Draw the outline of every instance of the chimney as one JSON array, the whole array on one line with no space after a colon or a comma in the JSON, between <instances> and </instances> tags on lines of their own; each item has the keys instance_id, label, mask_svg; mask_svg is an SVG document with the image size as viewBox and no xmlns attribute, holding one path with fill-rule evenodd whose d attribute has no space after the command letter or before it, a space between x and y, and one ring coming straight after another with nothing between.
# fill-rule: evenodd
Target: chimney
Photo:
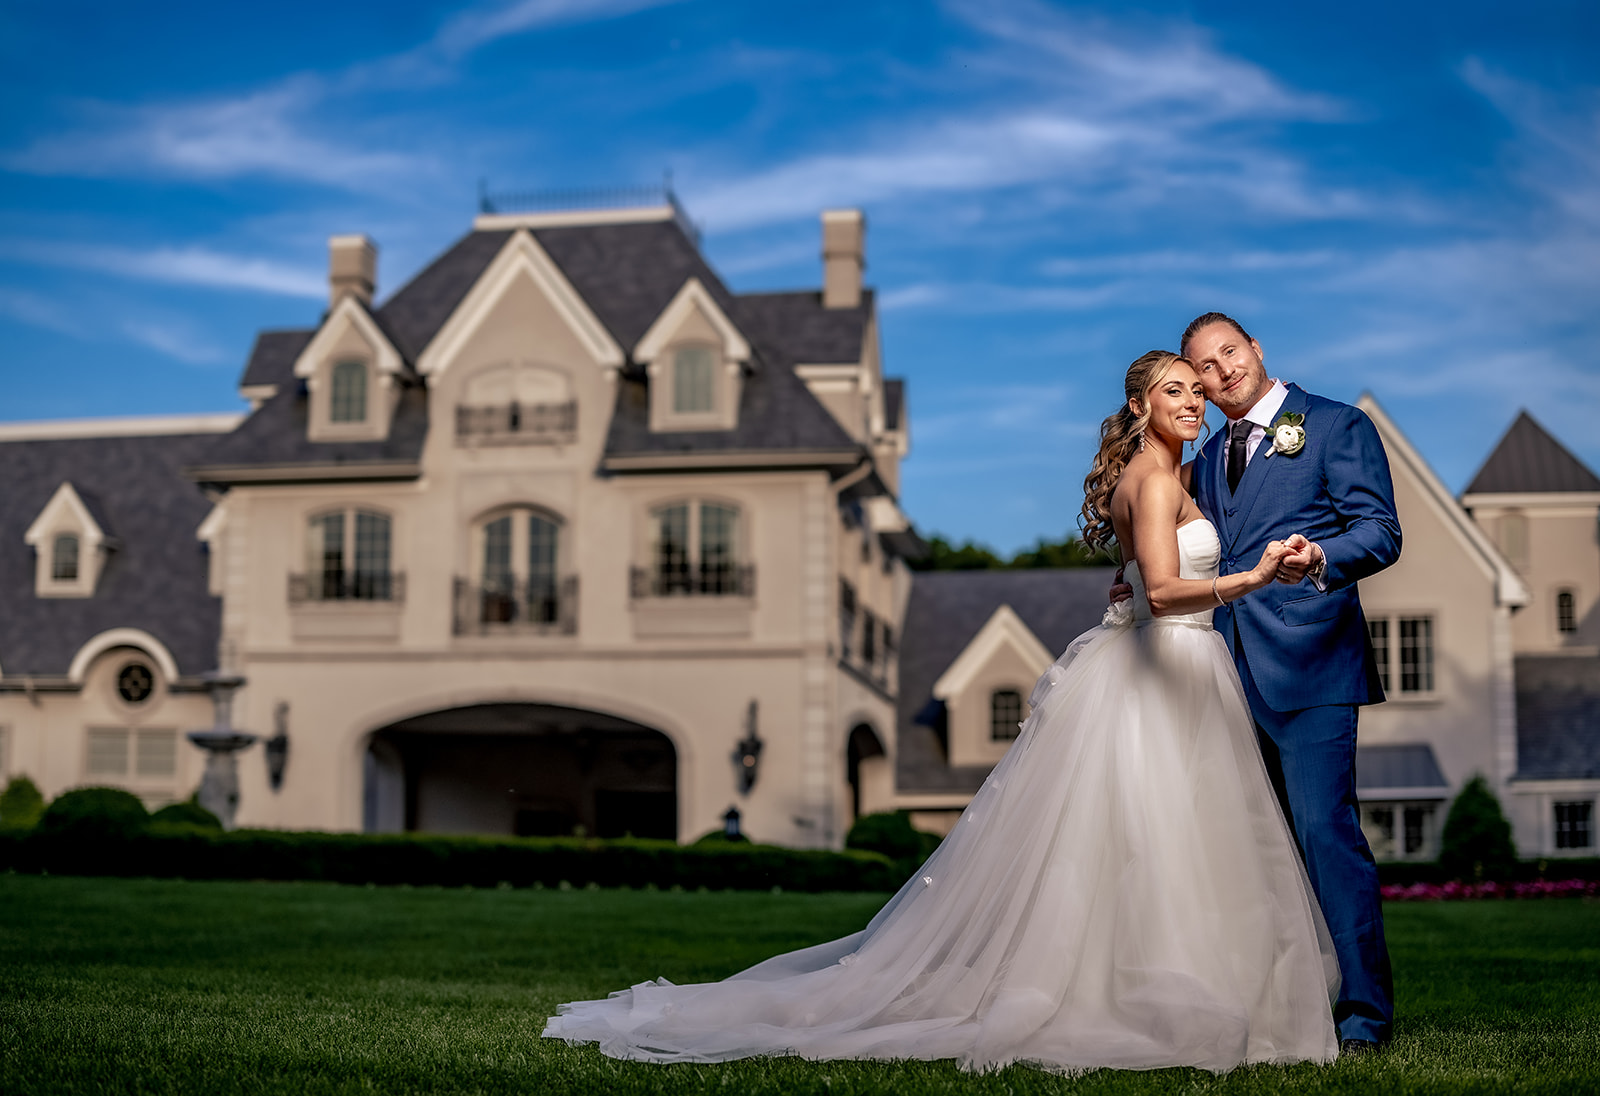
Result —
<instances>
[{"instance_id":1,"label":"chimney","mask_svg":"<svg viewBox=\"0 0 1600 1096\"><path fill-rule=\"evenodd\" d=\"M374 296L376 275L376 246L367 236L358 234L329 237L329 302L331 307L347 294L356 296L363 304L370 304Z\"/></svg>"},{"instance_id":2,"label":"chimney","mask_svg":"<svg viewBox=\"0 0 1600 1096\"><path fill-rule=\"evenodd\" d=\"M861 300L864 259L864 218L861 210L827 210L822 213L824 274L823 293L823 306L832 309L858 307Z\"/></svg>"}]
</instances>

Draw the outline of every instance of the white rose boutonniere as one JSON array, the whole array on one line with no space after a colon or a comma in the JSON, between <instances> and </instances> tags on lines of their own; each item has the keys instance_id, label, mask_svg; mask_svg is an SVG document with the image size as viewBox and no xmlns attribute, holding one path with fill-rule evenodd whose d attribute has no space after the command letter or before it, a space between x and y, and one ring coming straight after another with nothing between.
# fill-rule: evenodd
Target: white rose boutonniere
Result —
<instances>
[{"instance_id":1,"label":"white rose boutonniere","mask_svg":"<svg viewBox=\"0 0 1600 1096\"><path fill-rule=\"evenodd\" d=\"M1272 446L1266 457L1279 453L1292 457L1302 450L1306 441L1306 432L1303 426L1304 415L1296 413L1287 413L1282 415L1272 424L1271 433Z\"/></svg>"}]
</instances>

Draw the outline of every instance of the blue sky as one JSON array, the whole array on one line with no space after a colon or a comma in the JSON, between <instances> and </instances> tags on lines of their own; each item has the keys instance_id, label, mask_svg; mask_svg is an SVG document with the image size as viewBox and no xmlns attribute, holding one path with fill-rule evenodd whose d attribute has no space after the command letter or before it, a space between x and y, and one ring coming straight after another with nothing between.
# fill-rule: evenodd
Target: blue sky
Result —
<instances>
[{"instance_id":1,"label":"blue sky","mask_svg":"<svg viewBox=\"0 0 1600 1096\"><path fill-rule=\"evenodd\" d=\"M480 177L501 189L630 185L672 176L716 266L736 290L818 285L818 211L851 204L868 212L868 280L880 290L887 369L909 380L913 435L903 500L920 528L1010 549L1072 529L1097 423L1118 404L1124 366L1147 348L1173 345L1190 316L1215 307L1238 315L1265 346L1270 372L1337 399L1371 390L1456 492L1523 406L1595 469L1600 463L1600 5L1581 3L1067 5L1018 0L883 3L543 0L453 6L397 0L374 4L8 4L0 15L0 420L235 410L237 374L258 328L314 324L323 302L327 235L365 231L379 243L381 297L469 227Z\"/></svg>"}]
</instances>

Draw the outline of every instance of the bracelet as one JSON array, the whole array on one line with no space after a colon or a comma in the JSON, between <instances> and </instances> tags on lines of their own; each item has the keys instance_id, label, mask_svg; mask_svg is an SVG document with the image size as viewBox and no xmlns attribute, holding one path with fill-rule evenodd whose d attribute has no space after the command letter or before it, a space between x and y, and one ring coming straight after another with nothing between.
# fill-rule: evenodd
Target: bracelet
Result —
<instances>
[{"instance_id":1,"label":"bracelet","mask_svg":"<svg viewBox=\"0 0 1600 1096\"><path fill-rule=\"evenodd\" d=\"M1217 589L1217 585L1220 575L1213 577L1212 587L1212 591L1217 600L1219 606L1225 605L1226 601L1220 594Z\"/></svg>"}]
</instances>

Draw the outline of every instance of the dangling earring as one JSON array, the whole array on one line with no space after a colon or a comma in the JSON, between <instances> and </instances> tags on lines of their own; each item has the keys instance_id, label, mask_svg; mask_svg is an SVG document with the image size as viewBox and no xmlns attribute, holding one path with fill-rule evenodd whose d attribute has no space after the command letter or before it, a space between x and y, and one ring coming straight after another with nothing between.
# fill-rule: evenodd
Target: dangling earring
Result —
<instances>
[{"instance_id":1,"label":"dangling earring","mask_svg":"<svg viewBox=\"0 0 1600 1096\"><path fill-rule=\"evenodd\" d=\"M1138 442L1137 451L1142 452L1145 448L1145 436L1142 430L1138 435Z\"/></svg>"}]
</instances>

